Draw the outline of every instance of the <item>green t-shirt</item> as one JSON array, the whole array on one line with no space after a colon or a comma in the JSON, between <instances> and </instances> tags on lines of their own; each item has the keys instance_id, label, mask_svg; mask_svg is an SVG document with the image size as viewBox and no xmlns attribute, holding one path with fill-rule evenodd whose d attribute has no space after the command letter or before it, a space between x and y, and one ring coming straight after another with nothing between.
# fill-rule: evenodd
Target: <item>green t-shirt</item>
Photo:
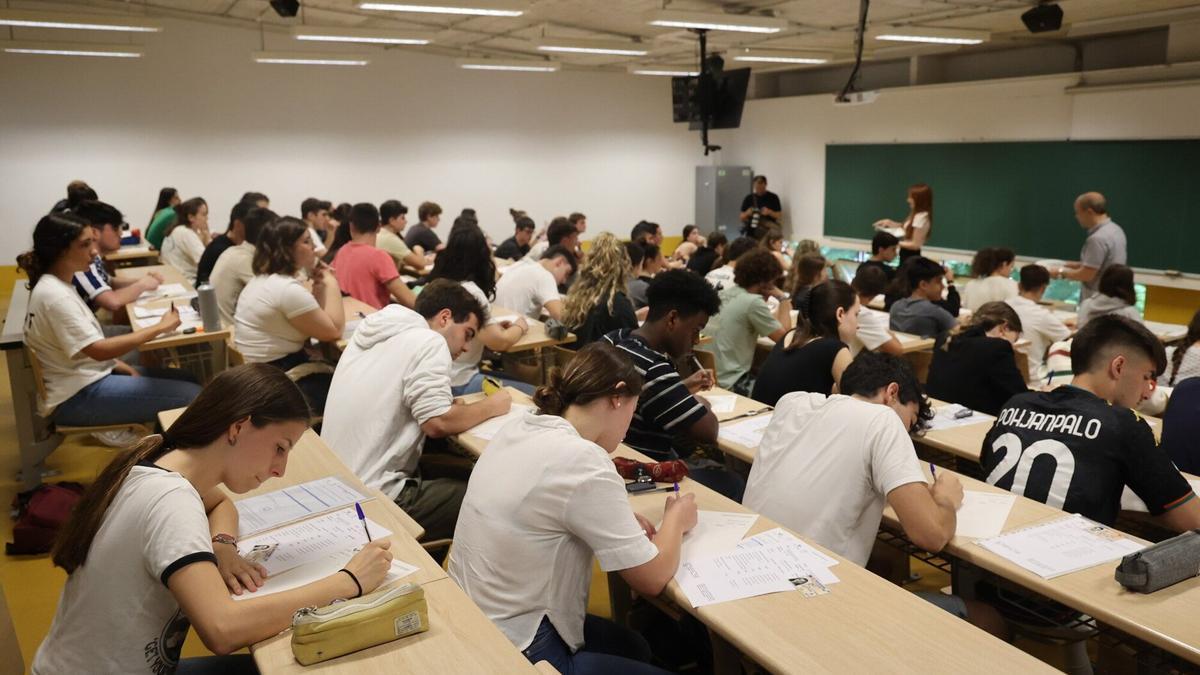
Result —
<instances>
[{"instance_id":1,"label":"green t-shirt","mask_svg":"<svg viewBox=\"0 0 1200 675\"><path fill-rule=\"evenodd\" d=\"M716 360L717 381L721 387L730 388L752 368L758 338L769 335L782 327L761 295L750 293L740 286L732 284L720 291L721 308L718 314L709 321L704 333L713 337Z\"/></svg>"},{"instance_id":2,"label":"green t-shirt","mask_svg":"<svg viewBox=\"0 0 1200 675\"><path fill-rule=\"evenodd\" d=\"M144 235L145 240L151 244L155 249L161 250L163 240L167 229L174 220L176 216L175 211L173 207L165 207L157 212L154 216Z\"/></svg>"},{"instance_id":3,"label":"green t-shirt","mask_svg":"<svg viewBox=\"0 0 1200 675\"><path fill-rule=\"evenodd\" d=\"M402 269L404 258L408 256L411 252L401 237L387 227L381 227L377 234L376 247L387 252L392 258L396 266L398 271Z\"/></svg>"}]
</instances>

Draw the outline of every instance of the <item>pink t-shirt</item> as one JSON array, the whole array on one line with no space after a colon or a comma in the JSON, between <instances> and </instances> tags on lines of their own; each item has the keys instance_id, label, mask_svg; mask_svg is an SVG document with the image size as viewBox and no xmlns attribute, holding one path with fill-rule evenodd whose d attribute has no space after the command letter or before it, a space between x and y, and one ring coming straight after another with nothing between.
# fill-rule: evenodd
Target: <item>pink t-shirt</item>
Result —
<instances>
[{"instance_id":1,"label":"pink t-shirt","mask_svg":"<svg viewBox=\"0 0 1200 675\"><path fill-rule=\"evenodd\" d=\"M386 285L399 276L391 256L385 251L362 243L348 242L337 253L333 262L336 278L342 291L359 300L379 309L388 304L391 297Z\"/></svg>"}]
</instances>

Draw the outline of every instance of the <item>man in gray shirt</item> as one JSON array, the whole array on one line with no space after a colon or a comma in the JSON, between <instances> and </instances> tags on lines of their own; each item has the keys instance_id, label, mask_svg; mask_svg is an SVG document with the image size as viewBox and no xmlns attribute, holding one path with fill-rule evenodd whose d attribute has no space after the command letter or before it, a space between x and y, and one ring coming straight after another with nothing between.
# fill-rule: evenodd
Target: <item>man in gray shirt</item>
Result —
<instances>
[{"instance_id":1,"label":"man in gray shirt","mask_svg":"<svg viewBox=\"0 0 1200 675\"><path fill-rule=\"evenodd\" d=\"M1105 197L1097 192L1088 192L1079 196L1074 203L1075 218L1088 233L1082 249L1079 262L1068 262L1056 274L1060 278L1081 281L1080 303L1098 292L1099 280L1107 268L1115 264L1126 264L1127 256L1126 236L1122 228L1108 217Z\"/></svg>"},{"instance_id":2,"label":"man in gray shirt","mask_svg":"<svg viewBox=\"0 0 1200 675\"><path fill-rule=\"evenodd\" d=\"M890 329L935 338L939 345L957 324L957 318L947 310L934 302L941 300L945 284L945 270L933 260L918 256L907 261L903 268L911 292L909 297L897 300L890 308Z\"/></svg>"}]
</instances>

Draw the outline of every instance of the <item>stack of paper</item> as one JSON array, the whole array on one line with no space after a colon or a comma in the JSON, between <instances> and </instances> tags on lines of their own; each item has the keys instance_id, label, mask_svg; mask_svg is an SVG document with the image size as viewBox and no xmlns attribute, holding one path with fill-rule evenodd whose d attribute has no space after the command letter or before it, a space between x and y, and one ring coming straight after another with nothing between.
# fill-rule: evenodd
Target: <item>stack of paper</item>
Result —
<instances>
[{"instance_id":1,"label":"stack of paper","mask_svg":"<svg viewBox=\"0 0 1200 675\"><path fill-rule=\"evenodd\" d=\"M774 528L744 540L737 548L744 550L757 548L772 551L772 557L790 580L805 577L813 577L825 585L837 584L840 580L828 569L838 564L837 560L813 547L781 528Z\"/></svg>"},{"instance_id":2,"label":"stack of paper","mask_svg":"<svg viewBox=\"0 0 1200 675\"><path fill-rule=\"evenodd\" d=\"M956 536L979 538L995 537L1001 533L1017 496L1011 493L997 493L966 490L964 494L964 499L957 513Z\"/></svg>"},{"instance_id":3,"label":"stack of paper","mask_svg":"<svg viewBox=\"0 0 1200 675\"><path fill-rule=\"evenodd\" d=\"M495 437L502 427L514 420L518 419L534 409L530 406L514 403L511 407L509 412L504 415L492 418L469 430L465 433L490 441Z\"/></svg>"},{"instance_id":4,"label":"stack of paper","mask_svg":"<svg viewBox=\"0 0 1200 675\"><path fill-rule=\"evenodd\" d=\"M1088 520L1076 513L1050 522L1010 532L994 538L978 540L977 544L1026 569L1048 579L1107 563L1142 549L1145 545L1127 538L1120 532Z\"/></svg>"},{"instance_id":5,"label":"stack of paper","mask_svg":"<svg viewBox=\"0 0 1200 675\"><path fill-rule=\"evenodd\" d=\"M954 417L959 413L970 409L958 404L948 404L936 410L935 414L928 424L928 431L941 430L976 424L994 422L995 417L976 411L972 411L971 415L959 418Z\"/></svg>"},{"instance_id":6,"label":"stack of paper","mask_svg":"<svg viewBox=\"0 0 1200 675\"><path fill-rule=\"evenodd\" d=\"M773 416L773 413L765 413L750 418L743 422L727 425L722 425L719 430L719 437L729 442L751 448L757 448L761 443L763 435Z\"/></svg>"},{"instance_id":7,"label":"stack of paper","mask_svg":"<svg viewBox=\"0 0 1200 675\"><path fill-rule=\"evenodd\" d=\"M328 477L240 500L235 503L239 516L240 538L245 538L276 527L354 503L370 499L336 477Z\"/></svg>"},{"instance_id":8,"label":"stack of paper","mask_svg":"<svg viewBox=\"0 0 1200 675\"><path fill-rule=\"evenodd\" d=\"M755 513L721 512L700 510L698 514L697 526L683 536L680 561L696 560L731 551L736 548L758 517Z\"/></svg>"}]
</instances>

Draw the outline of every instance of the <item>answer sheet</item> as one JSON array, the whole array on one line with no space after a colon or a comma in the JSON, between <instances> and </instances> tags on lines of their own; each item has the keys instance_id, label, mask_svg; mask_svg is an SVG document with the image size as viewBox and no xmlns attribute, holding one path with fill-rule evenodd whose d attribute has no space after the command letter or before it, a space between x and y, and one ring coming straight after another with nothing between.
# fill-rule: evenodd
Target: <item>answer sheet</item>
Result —
<instances>
[{"instance_id":1,"label":"answer sheet","mask_svg":"<svg viewBox=\"0 0 1200 675\"><path fill-rule=\"evenodd\" d=\"M770 557L767 551L760 549L738 550L733 552L681 563L674 577L694 608L698 607L776 592L794 591L795 587Z\"/></svg>"},{"instance_id":2,"label":"answer sheet","mask_svg":"<svg viewBox=\"0 0 1200 675\"><path fill-rule=\"evenodd\" d=\"M829 568L838 564L836 559L822 552L781 528L774 528L744 540L737 548L747 550L759 548L767 551L772 560L789 579L812 576L826 586L840 582Z\"/></svg>"},{"instance_id":3,"label":"answer sheet","mask_svg":"<svg viewBox=\"0 0 1200 675\"><path fill-rule=\"evenodd\" d=\"M693 560L734 550L757 519L759 515L752 513L720 512L700 510L698 514L697 525L683 537L680 557L681 561Z\"/></svg>"},{"instance_id":4,"label":"answer sheet","mask_svg":"<svg viewBox=\"0 0 1200 675\"><path fill-rule=\"evenodd\" d=\"M1016 499L1016 494L995 493L965 490L962 504L957 513L956 536L976 538L988 538L998 536L1002 530Z\"/></svg>"},{"instance_id":5,"label":"answer sheet","mask_svg":"<svg viewBox=\"0 0 1200 675\"><path fill-rule=\"evenodd\" d=\"M332 560L296 568L270 578L255 592L243 591L242 595L230 595L236 601L245 600L290 590L318 581L340 570L349 557L339 563ZM393 558L390 570L381 584L381 588L417 571L418 567Z\"/></svg>"},{"instance_id":6,"label":"answer sheet","mask_svg":"<svg viewBox=\"0 0 1200 675\"><path fill-rule=\"evenodd\" d=\"M971 415L963 418L955 418L956 413L970 409L958 404L948 404L937 409L933 418L928 422L928 431L941 430L983 423L991 423L995 421L995 417L973 410Z\"/></svg>"},{"instance_id":7,"label":"answer sheet","mask_svg":"<svg viewBox=\"0 0 1200 675\"><path fill-rule=\"evenodd\" d=\"M493 439L506 424L523 416L528 412L532 411L534 407L516 403L512 403L509 413L489 419L464 433L466 433L489 441Z\"/></svg>"},{"instance_id":8,"label":"answer sheet","mask_svg":"<svg viewBox=\"0 0 1200 675\"><path fill-rule=\"evenodd\" d=\"M761 443L763 435L773 416L773 413L764 413L744 420L739 420L732 424L719 426L719 437L729 442L756 449Z\"/></svg>"},{"instance_id":9,"label":"answer sheet","mask_svg":"<svg viewBox=\"0 0 1200 675\"><path fill-rule=\"evenodd\" d=\"M327 477L237 501L235 505L239 515L239 534L242 539L276 527L350 504L371 499L335 477Z\"/></svg>"},{"instance_id":10,"label":"answer sheet","mask_svg":"<svg viewBox=\"0 0 1200 675\"><path fill-rule=\"evenodd\" d=\"M1126 537L1120 532L1086 519L1077 513L1045 523L1017 530L989 539L977 540L977 544L1044 578L1049 579L1117 560L1128 554L1143 549L1144 545Z\"/></svg>"},{"instance_id":11,"label":"answer sheet","mask_svg":"<svg viewBox=\"0 0 1200 675\"><path fill-rule=\"evenodd\" d=\"M251 537L242 539L238 544L239 552L244 556L257 545L276 545L275 549L268 558L261 563L272 576L297 567L329 560L339 561L343 564L360 548L367 543L367 534L354 508L345 508ZM388 537L392 532L368 518L366 524L372 540Z\"/></svg>"}]
</instances>

